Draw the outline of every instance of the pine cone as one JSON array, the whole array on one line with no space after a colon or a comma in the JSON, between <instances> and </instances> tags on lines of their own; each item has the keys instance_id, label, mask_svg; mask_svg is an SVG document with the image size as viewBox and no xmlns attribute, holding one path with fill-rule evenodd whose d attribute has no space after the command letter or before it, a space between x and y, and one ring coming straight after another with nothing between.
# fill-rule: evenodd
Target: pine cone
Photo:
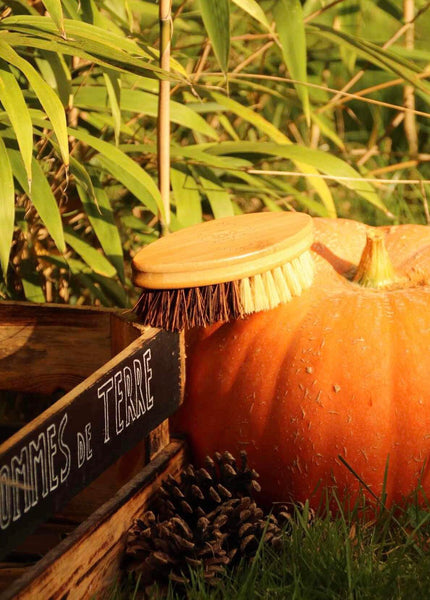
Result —
<instances>
[{"instance_id":1,"label":"pine cone","mask_svg":"<svg viewBox=\"0 0 430 600\"><path fill-rule=\"evenodd\" d=\"M137 521L129 533L126 552L129 570L140 574L142 585L148 585L156 581L162 583L170 580L179 584L187 583L190 568L201 568L205 580L212 581L229 566L243 558L252 558L255 554L261 539L276 549L281 545L282 531L275 516L266 517L253 498L254 493L261 490L257 480L258 474L248 466L246 452L241 452L239 465L229 451L222 454L217 453L213 458L207 457L203 468L195 469L191 464L182 472L179 483L171 476L161 485L159 502L155 509L157 516L150 511Z\"/></svg>"}]
</instances>

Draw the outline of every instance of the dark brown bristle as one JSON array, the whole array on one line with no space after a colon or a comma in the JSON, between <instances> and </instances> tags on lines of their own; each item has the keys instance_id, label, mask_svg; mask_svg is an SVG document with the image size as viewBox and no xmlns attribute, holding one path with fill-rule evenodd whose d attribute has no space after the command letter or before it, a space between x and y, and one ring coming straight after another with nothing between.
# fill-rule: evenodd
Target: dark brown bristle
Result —
<instances>
[{"instance_id":1,"label":"dark brown bristle","mask_svg":"<svg viewBox=\"0 0 430 600\"><path fill-rule=\"evenodd\" d=\"M206 326L219 321L226 321L243 317L245 313L240 298L240 281L234 281L225 283L196 287L158 290L154 289L144 289L134 309L136 313L146 325L172 331L179 331L185 328L190 328L198 326Z\"/></svg>"}]
</instances>

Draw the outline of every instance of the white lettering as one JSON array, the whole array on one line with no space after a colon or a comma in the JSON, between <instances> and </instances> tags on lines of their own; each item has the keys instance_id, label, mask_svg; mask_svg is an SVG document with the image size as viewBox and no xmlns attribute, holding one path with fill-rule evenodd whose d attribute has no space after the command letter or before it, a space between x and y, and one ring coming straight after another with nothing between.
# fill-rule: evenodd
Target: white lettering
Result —
<instances>
[{"instance_id":1,"label":"white lettering","mask_svg":"<svg viewBox=\"0 0 430 600\"><path fill-rule=\"evenodd\" d=\"M49 478L49 488L51 492L55 490L58 486L59 481L57 475L55 474L54 457L57 453L57 445L54 440L57 433L55 424L51 424L47 429L47 444L48 456Z\"/></svg>"},{"instance_id":2,"label":"white lettering","mask_svg":"<svg viewBox=\"0 0 430 600\"><path fill-rule=\"evenodd\" d=\"M0 470L0 528L5 529L9 526L11 519L11 481L10 470L7 465L3 465L3 466Z\"/></svg>"},{"instance_id":3,"label":"white lettering","mask_svg":"<svg viewBox=\"0 0 430 600\"><path fill-rule=\"evenodd\" d=\"M125 398L125 407L126 427L130 426L130 422L136 420L136 408L133 401L133 381L132 372L129 366L125 366L123 370L124 376Z\"/></svg>"},{"instance_id":4,"label":"white lettering","mask_svg":"<svg viewBox=\"0 0 430 600\"><path fill-rule=\"evenodd\" d=\"M151 393L150 386L150 382L152 378L152 370L149 366L151 358L151 350L149 347L145 352L143 356L144 367L145 375L145 381L146 401L147 409L150 410L153 406L154 401Z\"/></svg>"},{"instance_id":5,"label":"white lettering","mask_svg":"<svg viewBox=\"0 0 430 600\"><path fill-rule=\"evenodd\" d=\"M103 398L104 406L104 443L106 443L110 440L109 421L109 402L108 397L109 393L113 388L113 378L111 377L97 390L98 398Z\"/></svg>"},{"instance_id":6,"label":"white lettering","mask_svg":"<svg viewBox=\"0 0 430 600\"><path fill-rule=\"evenodd\" d=\"M115 389L115 417L116 431L117 435L124 430L124 421L120 415L121 405L123 403L123 399L124 395L121 386L123 378L121 370L114 375Z\"/></svg>"},{"instance_id":7,"label":"white lettering","mask_svg":"<svg viewBox=\"0 0 430 600\"><path fill-rule=\"evenodd\" d=\"M58 442L59 448L65 459L65 465L60 470L60 479L62 484L66 480L70 473L71 465L71 451L68 445L64 442L63 438L65 427L67 423L68 418L67 413L65 413L60 423L59 427L58 438Z\"/></svg>"},{"instance_id":8,"label":"white lettering","mask_svg":"<svg viewBox=\"0 0 430 600\"><path fill-rule=\"evenodd\" d=\"M47 453L46 450L46 440L45 433L43 432L39 434L37 442L33 440L29 443L29 458L31 474L32 498L32 505L35 506L38 502L39 497L38 495L39 491L38 486L38 466L39 466L42 484L42 497L46 497L49 493L48 478Z\"/></svg>"},{"instance_id":9,"label":"white lettering","mask_svg":"<svg viewBox=\"0 0 430 600\"><path fill-rule=\"evenodd\" d=\"M20 453L20 457L13 456L11 462L11 477L13 482L19 485L13 485L12 489L13 497L13 520L15 521L19 519L21 515L20 498L20 493L22 490L24 497L24 512L28 512L31 507L30 484L30 477L28 459L28 451L27 447L23 447Z\"/></svg>"},{"instance_id":10,"label":"white lettering","mask_svg":"<svg viewBox=\"0 0 430 600\"><path fill-rule=\"evenodd\" d=\"M87 461L91 459L92 458L91 439L92 434L91 433L91 423L87 423L85 427L85 432L86 452L86 459Z\"/></svg>"}]
</instances>

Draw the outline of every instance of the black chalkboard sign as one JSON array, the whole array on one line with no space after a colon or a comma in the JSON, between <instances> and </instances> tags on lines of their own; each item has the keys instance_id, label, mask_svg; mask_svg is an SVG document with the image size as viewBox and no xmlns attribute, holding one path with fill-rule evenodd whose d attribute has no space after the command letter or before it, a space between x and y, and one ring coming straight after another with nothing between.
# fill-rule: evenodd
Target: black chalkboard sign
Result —
<instances>
[{"instance_id":1,"label":"black chalkboard sign","mask_svg":"<svg viewBox=\"0 0 430 600\"><path fill-rule=\"evenodd\" d=\"M150 329L148 333L137 340L0 446L0 558L4 556L50 515L60 510L71 497L90 483L110 465L175 411L181 400L181 361L180 338L178 334Z\"/></svg>"}]
</instances>

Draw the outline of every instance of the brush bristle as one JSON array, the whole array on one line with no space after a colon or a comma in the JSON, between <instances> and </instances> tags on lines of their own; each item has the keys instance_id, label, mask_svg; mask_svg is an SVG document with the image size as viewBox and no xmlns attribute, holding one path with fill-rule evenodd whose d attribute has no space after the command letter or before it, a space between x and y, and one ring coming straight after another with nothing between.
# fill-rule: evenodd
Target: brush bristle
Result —
<instances>
[{"instance_id":1,"label":"brush bristle","mask_svg":"<svg viewBox=\"0 0 430 600\"><path fill-rule=\"evenodd\" d=\"M207 326L216 322L223 322L240 318L252 313L272 309L282 303L289 302L294 296L298 296L313 283L313 261L309 250L285 265L266 272L236 281L197 287L174 289L144 289L134 309L145 324L171 331L177 331L198 326Z\"/></svg>"}]
</instances>

